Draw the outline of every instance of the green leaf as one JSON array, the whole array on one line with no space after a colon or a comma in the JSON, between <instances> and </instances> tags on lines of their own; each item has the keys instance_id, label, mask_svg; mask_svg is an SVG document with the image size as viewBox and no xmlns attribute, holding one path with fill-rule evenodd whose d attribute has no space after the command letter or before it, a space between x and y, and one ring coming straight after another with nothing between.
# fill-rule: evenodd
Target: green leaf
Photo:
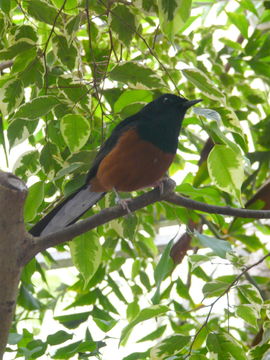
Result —
<instances>
[{"instance_id":1,"label":"green leaf","mask_svg":"<svg viewBox=\"0 0 270 360\"><path fill-rule=\"evenodd\" d=\"M176 290L178 295L183 298L189 301L192 305L194 304L192 299L189 293L189 291L188 287L184 283L180 277L177 278L176 286Z\"/></svg>"},{"instance_id":2,"label":"green leaf","mask_svg":"<svg viewBox=\"0 0 270 360\"><path fill-rule=\"evenodd\" d=\"M98 299L100 303L100 305L104 308L102 309L106 309L106 311L111 312L115 314L119 315L118 311L116 309L108 298L108 297L106 294L105 296L100 292L102 291L98 291Z\"/></svg>"},{"instance_id":3,"label":"green leaf","mask_svg":"<svg viewBox=\"0 0 270 360\"><path fill-rule=\"evenodd\" d=\"M59 323L69 329L73 329L77 328L80 324L86 321L91 313L92 312L81 312L83 313L78 313L67 315L58 316L54 317L55 320L61 322Z\"/></svg>"},{"instance_id":4,"label":"green leaf","mask_svg":"<svg viewBox=\"0 0 270 360\"><path fill-rule=\"evenodd\" d=\"M37 34L35 30L32 26L28 25L22 25L16 30L15 39L17 41L21 39L25 39L27 38L35 42L38 40Z\"/></svg>"},{"instance_id":5,"label":"green leaf","mask_svg":"<svg viewBox=\"0 0 270 360\"><path fill-rule=\"evenodd\" d=\"M167 325L163 325L149 334L145 336L137 341L139 344L139 342L150 341L156 340L158 338L162 336L167 327Z\"/></svg>"},{"instance_id":6,"label":"green leaf","mask_svg":"<svg viewBox=\"0 0 270 360\"><path fill-rule=\"evenodd\" d=\"M216 186L220 189L236 197L242 206L241 193L241 187L244 180L244 171L243 166L244 162L242 156L240 152L237 153L227 146L225 145L215 145L209 154L207 162L208 166L208 170L210 177Z\"/></svg>"},{"instance_id":7,"label":"green leaf","mask_svg":"<svg viewBox=\"0 0 270 360\"><path fill-rule=\"evenodd\" d=\"M37 359L41 357L45 352L47 348L47 344L43 342L39 339L31 341L27 344L27 348L30 350L31 354L30 358L33 359Z\"/></svg>"},{"instance_id":8,"label":"green leaf","mask_svg":"<svg viewBox=\"0 0 270 360\"><path fill-rule=\"evenodd\" d=\"M250 357L251 360L261 360L265 357L263 356L265 353L267 357L268 351L270 347L270 344L261 344L263 345L258 345L252 348L249 353Z\"/></svg>"},{"instance_id":9,"label":"green leaf","mask_svg":"<svg viewBox=\"0 0 270 360\"><path fill-rule=\"evenodd\" d=\"M93 305L96 301L98 296L98 292L96 288L95 290L89 292L85 294L79 295L76 298L76 300L66 307L65 310L66 310L79 306L83 306L88 305L86 306Z\"/></svg>"},{"instance_id":10,"label":"green leaf","mask_svg":"<svg viewBox=\"0 0 270 360\"><path fill-rule=\"evenodd\" d=\"M28 196L27 196L24 208L24 218L26 222L29 222L34 219L37 213L39 207L42 203L44 196L44 184L41 180L40 182L37 182L29 188Z\"/></svg>"},{"instance_id":11,"label":"green leaf","mask_svg":"<svg viewBox=\"0 0 270 360\"><path fill-rule=\"evenodd\" d=\"M22 339L23 335L16 333L10 332L8 338L8 344L11 345L15 345Z\"/></svg>"},{"instance_id":12,"label":"green leaf","mask_svg":"<svg viewBox=\"0 0 270 360\"><path fill-rule=\"evenodd\" d=\"M58 348L53 356L54 359L67 359L71 357L77 353L79 348L79 346L82 342L81 340L76 342L60 348Z\"/></svg>"},{"instance_id":13,"label":"green leaf","mask_svg":"<svg viewBox=\"0 0 270 360\"><path fill-rule=\"evenodd\" d=\"M139 277L141 282L148 291L149 293L152 288L149 278L146 272L144 271L140 271Z\"/></svg>"},{"instance_id":14,"label":"green leaf","mask_svg":"<svg viewBox=\"0 0 270 360\"><path fill-rule=\"evenodd\" d=\"M40 154L40 164L43 168L47 176L47 178L52 179L55 175L55 173L59 170L60 166L56 158L60 158L60 155L58 147L54 144L49 142L47 142L43 148Z\"/></svg>"},{"instance_id":15,"label":"green leaf","mask_svg":"<svg viewBox=\"0 0 270 360\"><path fill-rule=\"evenodd\" d=\"M138 219L136 215L134 214L132 214L132 216L125 217L123 220L123 233L124 237L130 240L133 240L136 233L136 229L138 224Z\"/></svg>"},{"instance_id":16,"label":"green leaf","mask_svg":"<svg viewBox=\"0 0 270 360\"><path fill-rule=\"evenodd\" d=\"M251 284L246 284L242 285L239 285L237 288L248 301L255 306L260 309L261 305L263 302L262 298L259 292L255 286Z\"/></svg>"},{"instance_id":17,"label":"green leaf","mask_svg":"<svg viewBox=\"0 0 270 360\"><path fill-rule=\"evenodd\" d=\"M37 263L35 258L34 258L29 262L28 262L26 266L25 265L22 271L21 277L21 281L25 284L32 284L32 277L35 272L37 269Z\"/></svg>"},{"instance_id":18,"label":"green leaf","mask_svg":"<svg viewBox=\"0 0 270 360\"><path fill-rule=\"evenodd\" d=\"M42 88L43 84L43 76L45 71L43 63L38 59L36 58L31 62L30 62L22 73L21 78L25 87L30 86L28 85L34 84L38 87L36 88Z\"/></svg>"},{"instance_id":19,"label":"green leaf","mask_svg":"<svg viewBox=\"0 0 270 360\"><path fill-rule=\"evenodd\" d=\"M107 332L111 330L117 323L117 319L116 321L112 316L110 316L107 310L105 311L100 309L95 306L91 314L93 317L93 319L97 325L103 332Z\"/></svg>"},{"instance_id":20,"label":"green leaf","mask_svg":"<svg viewBox=\"0 0 270 360\"><path fill-rule=\"evenodd\" d=\"M75 47L71 44L69 45L67 41L66 37L65 37L61 35L58 35L53 38L53 43L55 47L57 56L64 66L65 64L69 70L73 70L75 66L76 61L77 51Z\"/></svg>"},{"instance_id":21,"label":"green leaf","mask_svg":"<svg viewBox=\"0 0 270 360\"><path fill-rule=\"evenodd\" d=\"M45 115L51 111L59 102L57 98L54 96L49 95L47 96L41 96L37 98L35 98L24 104L20 106L16 113L15 112L14 118L21 118L27 120L34 120Z\"/></svg>"},{"instance_id":22,"label":"green leaf","mask_svg":"<svg viewBox=\"0 0 270 360\"><path fill-rule=\"evenodd\" d=\"M148 358L149 356L149 350L145 351L147 352L134 352L131 354L121 359L124 360L144 360Z\"/></svg>"},{"instance_id":23,"label":"green leaf","mask_svg":"<svg viewBox=\"0 0 270 360\"><path fill-rule=\"evenodd\" d=\"M149 68L147 68L134 62L125 62L114 67L109 75L110 79L122 82L127 84L131 84L137 87L142 86L150 89L162 87L164 86L161 79L154 71Z\"/></svg>"},{"instance_id":24,"label":"green leaf","mask_svg":"<svg viewBox=\"0 0 270 360\"><path fill-rule=\"evenodd\" d=\"M191 341L191 337L189 336L177 335L172 335L163 340L152 348L150 352L150 355L151 359L155 360L164 359L168 357L169 356L173 356L177 354Z\"/></svg>"},{"instance_id":25,"label":"green leaf","mask_svg":"<svg viewBox=\"0 0 270 360\"><path fill-rule=\"evenodd\" d=\"M232 24L236 26L239 30L243 36L244 38L248 39L248 33L249 23L247 19L246 15L234 12L227 12L227 16L228 16Z\"/></svg>"},{"instance_id":26,"label":"green leaf","mask_svg":"<svg viewBox=\"0 0 270 360\"><path fill-rule=\"evenodd\" d=\"M55 333L47 336L47 343L50 345L57 345L62 343L73 338L73 334L70 334L63 330L60 330Z\"/></svg>"},{"instance_id":27,"label":"green leaf","mask_svg":"<svg viewBox=\"0 0 270 360\"><path fill-rule=\"evenodd\" d=\"M218 296L222 295L228 288L228 283L219 281L211 281L207 283L203 286L203 293L205 297L209 297Z\"/></svg>"},{"instance_id":28,"label":"green leaf","mask_svg":"<svg viewBox=\"0 0 270 360\"><path fill-rule=\"evenodd\" d=\"M37 126L37 123L33 122L26 121L21 119L15 119L10 123L8 128L7 130L7 134L10 146L11 147L15 146L19 144L25 140L31 135L32 135Z\"/></svg>"},{"instance_id":29,"label":"green leaf","mask_svg":"<svg viewBox=\"0 0 270 360\"><path fill-rule=\"evenodd\" d=\"M170 252L173 245L173 240L171 240L166 246L155 269L154 274L155 283L158 285L168 276L173 269L174 268L174 264L172 259L170 255Z\"/></svg>"},{"instance_id":30,"label":"green leaf","mask_svg":"<svg viewBox=\"0 0 270 360\"><path fill-rule=\"evenodd\" d=\"M36 149L35 151L29 151L24 153L17 159L15 164L13 168L13 173L14 171L17 176L22 176L25 180L30 176L36 173L37 170L39 166L39 153Z\"/></svg>"},{"instance_id":31,"label":"green leaf","mask_svg":"<svg viewBox=\"0 0 270 360\"><path fill-rule=\"evenodd\" d=\"M180 193L193 198L204 198L206 202L211 203L217 204L220 200L220 196L219 191L213 188L214 187L209 187L197 188L187 183L184 183L176 187L177 192L181 192Z\"/></svg>"},{"instance_id":32,"label":"green leaf","mask_svg":"<svg viewBox=\"0 0 270 360\"><path fill-rule=\"evenodd\" d=\"M113 259L112 259L109 266L109 271L110 273L114 271L119 271L122 266L126 261L126 258L122 257L118 257Z\"/></svg>"},{"instance_id":33,"label":"green leaf","mask_svg":"<svg viewBox=\"0 0 270 360\"><path fill-rule=\"evenodd\" d=\"M126 312L126 316L128 320L129 321L130 321L136 317L140 311L140 307L137 300L134 301L128 304Z\"/></svg>"},{"instance_id":34,"label":"green leaf","mask_svg":"<svg viewBox=\"0 0 270 360\"><path fill-rule=\"evenodd\" d=\"M197 268L199 266L205 263L206 262L210 261L211 258L209 256L197 254L193 254L195 255L190 255L188 258L189 263L190 261L191 266L191 270L193 273L193 270Z\"/></svg>"},{"instance_id":35,"label":"green leaf","mask_svg":"<svg viewBox=\"0 0 270 360\"><path fill-rule=\"evenodd\" d=\"M141 261L139 259L135 259L132 265L132 279L134 280L137 275L139 274L141 267Z\"/></svg>"},{"instance_id":36,"label":"green leaf","mask_svg":"<svg viewBox=\"0 0 270 360\"><path fill-rule=\"evenodd\" d=\"M81 167L83 163L78 163L74 162L74 163L66 167L60 169L57 173L54 179L59 179L68 175L69 174L71 174L76 170Z\"/></svg>"},{"instance_id":37,"label":"green leaf","mask_svg":"<svg viewBox=\"0 0 270 360\"><path fill-rule=\"evenodd\" d=\"M116 5L110 13L110 21L111 29L114 31L118 38L120 42L121 42L128 47L135 33L136 29L135 17L133 14L126 5Z\"/></svg>"},{"instance_id":38,"label":"green leaf","mask_svg":"<svg viewBox=\"0 0 270 360\"><path fill-rule=\"evenodd\" d=\"M254 4L252 0L241 0L241 7L242 7L247 10L248 10L254 14L254 15L258 16L258 13Z\"/></svg>"},{"instance_id":39,"label":"green leaf","mask_svg":"<svg viewBox=\"0 0 270 360\"><path fill-rule=\"evenodd\" d=\"M227 106L225 107L221 107L215 108L218 112L221 118L222 122L227 129L234 132L239 133L244 139L244 133L242 127L238 118L234 110L231 108Z\"/></svg>"},{"instance_id":40,"label":"green leaf","mask_svg":"<svg viewBox=\"0 0 270 360\"><path fill-rule=\"evenodd\" d=\"M7 108L7 112L10 113L16 109L16 108L21 102L23 98L24 94L24 90L23 85L20 79L14 79L9 82L5 84L4 95L3 103L4 102L8 104Z\"/></svg>"},{"instance_id":41,"label":"green leaf","mask_svg":"<svg viewBox=\"0 0 270 360\"><path fill-rule=\"evenodd\" d=\"M226 257L227 252L233 251L232 250L231 244L227 241L212 237L205 235L202 234L195 230L194 231L194 235L201 243L204 247L207 247L213 250L214 254L220 257L225 259Z\"/></svg>"},{"instance_id":42,"label":"green leaf","mask_svg":"<svg viewBox=\"0 0 270 360\"><path fill-rule=\"evenodd\" d=\"M24 95L24 89L23 89L21 81L17 79L13 79L8 80L4 79L0 84L0 110L4 116L9 115L20 105Z\"/></svg>"},{"instance_id":43,"label":"green leaf","mask_svg":"<svg viewBox=\"0 0 270 360\"><path fill-rule=\"evenodd\" d=\"M66 29L69 35L72 35L77 32L80 26L82 18L83 17L82 13L80 13L76 16L71 18L66 24Z\"/></svg>"},{"instance_id":44,"label":"green leaf","mask_svg":"<svg viewBox=\"0 0 270 360\"><path fill-rule=\"evenodd\" d=\"M99 239L93 232L87 232L77 237L70 242L69 247L70 245L71 255L73 263L80 272L85 280L86 286L88 283L95 274L101 262L102 254L102 248L100 244Z\"/></svg>"},{"instance_id":45,"label":"green leaf","mask_svg":"<svg viewBox=\"0 0 270 360\"><path fill-rule=\"evenodd\" d=\"M9 14L10 8L10 0L0 0L0 8L4 13Z\"/></svg>"},{"instance_id":46,"label":"green leaf","mask_svg":"<svg viewBox=\"0 0 270 360\"><path fill-rule=\"evenodd\" d=\"M221 129L219 124L215 122L211 122L209 125L205 123L205 127L209 133L209 134L213 141L214 142L218 144L223 144L229 146L233 151L237 153L240 151L239 146L239 145L246 150L247 150L246 143L243 142L243 138L241 134L241 142L236 143L235 141L232 141L227 137L225 132ZM238 134L233 134L236 135Z\"/></svg>"},{"instance_id":47,"label":"green leaf","mask_svg":"<svg viewBox=\"0 0 270 360\"><path fill-rule=\"evenodd\" d=\"M59 22L59 21L58 12L56 8L52 6L47 2L39 0L33 0L29 1L24 1L24 4L27 8L27 12L28 12L30 16L39 21L43 22L47 24L52 25L54 24L56 20L56 24L60 23ZM57 21L56 19L56 18L58 17Z\"/></svg>"},{"instance_id":48,"label":"green leaf","mask_svg":"<svg viewBox=\"0 0 270 360\"><path fill-rule=\"evenodd\" d=\"M257 329L258 330L259 330L257 322L257 320L260 316L259 312L256 309L253 305L249 304L246 304L242 305L238 305L236 309L236 315L241 318L246 322Z\"/></svg>"},{"instance_id":49,"label":"green leaf","mask_svg":"<svg viewBox=\"0 0 270 360\"><path fill-rule=\"evenodd\" d=\"M116 283L109 274L108 277L108 284L112 289L114 293L114 295L118 297L119 299L120 300L124 302L126 304L128 304L128 302L124 296L124 294L120 291L119 287Z\"/></svg>"},{"instance_id":50,"label":"green leaf","mask_svg":"<svg viewBox=\"0 0 270 360\"><path fill-rule=\"evenodd\" d=\"M192 0L158 0L159 16L161 28L163 33L168 37L170 41L173 41L174 35L183 27L185 23L189 18L192 4Z\"/></svg>"},{"instance_id":51,"label":"green leaf","mask_svg":"<svg viewBox=\"0 0 270 360\"><path fill-rule=\"evenodd\" d=\"M252 69L255 73L264 77L270 77L270 70L269 63L263 62L264 61L255 60L251 59L253 60L248 61L248 63Z\"/></svg>"},{"instance_id":52,"label":"green leaf","mask_svg":"<svg viewBox=\"0 0 270 360\"><path fill-rule=\"evenodd\" d=\"M147 103L152 101L153 100L153 96L151 92L146 90L125 90L120 96L114 104L114 110L116 113L120 112L128 105L139 102L142 103Z\"/></svg>"},{"instance_id":53,"label":"green leaf","mask_svg":"<svg viewBox=\"0 0 270 360\"><path fill-rule=\"evenodd\" d=\"M231 335L224 333L210 333L207 338L207 340L206 345L210 353L217 354L218 360L228 360L226 359L235 360L247 360L246 354L241 344L238 343Z\"/></svg>"},{"instance_id":54,"label":"green leaf","mask_svg":"<svg viewBox=\"0 0 270 360\"><path fill-rule=\"evenodd\" d=\"M22 306L24 309L29 310L40 310L41 308L41 304L24 285L21 285L18 298L18 305Z\"/></svg>"},{"instance_id":55,"label":"green leaf","mask_svg":"<svg viewBox=\"0 0 270 360\"><path fill-rule=\"evenodd\" d=\"M193 69L189 68L191 69L186 69L182 70L183 75L190 81L200 90L201 90L204 95L211 99L224 102L225 101L225 97L223 93L217 88L211 80L207 77L205 73L198 69Z\"/></svg>"},{"instance_id":56,"label":"green leaf","mask_svg":"<svg viewBox=\"0 0 270 360\"><path fill-rule=\"evenodd\" d=\"M64 116L61 120L60 125L60 129L63 137L65 141L71 152L75 152L81 149L86 143L89 137L90 133L90 125L87 119L80 115L74 114L69 114Z\"/></svg>"},{"instance_id":57,"label":"green leaf","mask_svg":"<svg viewBox=\"0 0 270 360\"><path fill-rule=\"evenodd\" d=\"M155 304L159 303L160 299L160 286L163 280L170 274L174 267L174 263L170 255L171 250L173 245L173 240L171 240L166 246L156 267L154 273L154 277L157 288L155 293L152 299L153 304Z\"/></svg>"},{"instance_id":58,"label":"green leaf","mask_svg":"<svg viewBox=\"0 0 270 360\"><path fill-rule=\"evenodd\" d=\"M239 43L226 38L220 38L219 41L223 43L227 46L231 48L242 52L243 50L242 46Z\"/></svg>"},{"instance_id":59,"label":"green leaf","mask_svg":"<svg viewBox=\"0 0 270 360\"><path fill-rule=\"evenodd\" d=\"M60 77L57 79L57 83L59 87L70 101L75 104L79 103L84 106L85 106L88 112L89 108L89 101L90 101L88 96L89 92L89 89L85 85L81 83L79 84L75 82L70 78L66 78ZM66 105L64 108L66 114L67 113L66 109Z\"/></svg>"},{"instance_id":60,"label":"green leaf","mask_svg":"<svg viewBox=\"0 0 270 360\"><path fill-rule=\"evenodd\" d=\"M25 39L23 41L19 41L14 44L11 46L6 50L1 50L0 53L0 60L4 59L5 60L13 59L18 55L25 51L29 50L35 46L35 45L31 40Z\"/></svg>"},{"instance_id":61,"label":"green leaf","mask_svg":"<svg viewBox=\"0 0 270 360\"><path fill-rule=\"evenodd\" d=\"M198 354L194 354L196 355L192 355L189 360L208 360L208 358L204 355Z\"/></svg>"},{"instance_id":62,"label":"green leaf","mask_svg":"<svg viewBox=\"0 0 270 360\"><path fill-rule=\"evenodd\" d=\"M65 11L70 11L68 12L74 13L71 11L79 11L77 10L78 4L78 0L66 0L65 3L65 8L64 6ZM63 1L61 0L52 0L52 1L59 10L63 4Z\"/></svg>"},{"instance_id":63,"label":"green leaf","mask_svg":"<svg viewBox=\"0 0 270 360\"><path fill-rule=\"evenodd\" d=\"M195 16L189 16L187 20L186 21L183 26L176 30L177 32L177 33L181 34L192 25L195 20L200 17L200 14L199 14Z\"/></svg>"},{"instance_id":64,"label":"green leaf","mask_svg":"<svg viewBox=\"0 0 270 360\"><path fill-rule=\"evenodd\" d=\"M161 315L164 315L169 309L167 306L163 305L152 305L154 306L141 310L141 311L136 317L136 318L127 325L122 331L121 337L120 339L120 343L123 344L126 342L129 336L132 329L139 323L149 319L157 317Z\"/></svg>"}]
</instances>

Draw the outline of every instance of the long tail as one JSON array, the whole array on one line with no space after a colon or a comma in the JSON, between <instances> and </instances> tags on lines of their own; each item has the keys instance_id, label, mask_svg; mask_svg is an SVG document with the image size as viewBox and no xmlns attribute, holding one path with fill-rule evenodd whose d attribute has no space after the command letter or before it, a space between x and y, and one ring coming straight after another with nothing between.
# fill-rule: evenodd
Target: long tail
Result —
<instances>
[{"instance_id":1,"label":"long tail","mask_svg":"<svg viewBox=\"0 0 270 360\"><path fill-rule=\"evenodd\" d=\"M89 209L106 194L104 193L91 192L90 185L85 185L79 189L68 197L61 203L57 206L43 218L28 231L35 236L46 235L48 234L64 228L69 225L75 222Z\"/></svg>"}]
</instances>

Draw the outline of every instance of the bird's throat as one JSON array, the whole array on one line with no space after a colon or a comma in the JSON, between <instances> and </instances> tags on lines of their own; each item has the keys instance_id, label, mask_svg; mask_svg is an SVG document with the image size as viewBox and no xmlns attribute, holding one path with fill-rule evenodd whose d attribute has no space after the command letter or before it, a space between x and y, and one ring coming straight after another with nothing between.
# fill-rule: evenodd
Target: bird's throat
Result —
<instances>
[{"instance_id":1,"label":"bird's throat","mask_svg":"<svg viewBox=\"0 0 270 360\"><path fill-rule=\"evenodd\" d=\"M168 153L175 154L178 146L178 139L181 128L181 123L179 120L176 122L170 122L166 123L163 121L158 122L156 121L152 123L151 122L147 123L140 124L138 127L138 131L140 138L151 143L156 146L161 150Z\"/></svg>"}]
</instances>

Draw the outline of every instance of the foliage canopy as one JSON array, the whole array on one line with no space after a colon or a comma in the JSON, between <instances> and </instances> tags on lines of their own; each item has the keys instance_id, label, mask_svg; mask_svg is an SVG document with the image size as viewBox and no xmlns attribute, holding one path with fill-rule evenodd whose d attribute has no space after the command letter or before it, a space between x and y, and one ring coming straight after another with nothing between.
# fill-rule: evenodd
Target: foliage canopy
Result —
<instances>
[{"instance_id":1,"label":"foliage canopy","mask_svg":"<svg viewBox=\"0 0 270 360\"><path fill-rule=\"evenodd\" d=\"M177 192L208 204L238 207L243 204L259 209L269 209L270 112L269 99L270 69L270 2L251 0L231 1L151 0L120 1L98 0L12 0L0 2L0 142L6 169L16 158L12 171L31 185L25 208L25 221L31 226L50 208L55 200L69 194L81 185L98 148L117 122L137 111L145 104L165 92L180 93L189 99L203 98L202 107L186 117L175 161L169 171L177 180ZM163 203L156 203L131 216L107 224L31 261L24 269L20 286L16 316L10 335L7 353L28 359L70 359L103 358L104 349L116 333L122 346L137 342L138 351L126 352L124 360L203 359L263 359L269 351L269 271L268 247L269 225L261 221L235 219L218 215L208 215ZM161 257L155 238L160 226L187 224L187 233L178 235L163 248ZM69 279L61 269L61 279L48 269L55 265L55 257L61 257L69 248L75 266L80 271ZM114 204L114 196L110 194L86 215ZM264 271L245 268L265 255ZM53 318L57 326L42 337L47 317ZM151 318L151 329L142 327ZM222 309L217 306L225 299ZM176 266L184 258L184 262Z\"/></svg>"}]
</instances>

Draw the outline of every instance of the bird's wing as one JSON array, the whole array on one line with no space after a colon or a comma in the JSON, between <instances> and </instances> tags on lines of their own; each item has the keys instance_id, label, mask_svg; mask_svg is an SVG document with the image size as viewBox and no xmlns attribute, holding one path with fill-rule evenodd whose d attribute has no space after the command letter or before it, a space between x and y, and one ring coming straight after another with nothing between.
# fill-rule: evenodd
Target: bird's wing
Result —
<instances>
[{"instance_id":1,"label":"bird's wing","mask_svg":"<svg viewBox=\"0 0 270 360\"><path fill-rule=\"evenodd\" d=\"M100 149L88 173L86 180L86 185L83 186L74 193L67 197L64 201L59 204L50 212L29 230L30 233L35 236L46 235L48 234L64 228L69 225L75 222L90 208L105 195L105 192L95 192L91 191L91 186L89 182L96 174L99 165L102 160L113 148L123 133L130 128L135 127L138 122L138 117L137 114L129 117L122 121L115 127L110 136L104 143Z\"/></svg>"}]
</instances>

